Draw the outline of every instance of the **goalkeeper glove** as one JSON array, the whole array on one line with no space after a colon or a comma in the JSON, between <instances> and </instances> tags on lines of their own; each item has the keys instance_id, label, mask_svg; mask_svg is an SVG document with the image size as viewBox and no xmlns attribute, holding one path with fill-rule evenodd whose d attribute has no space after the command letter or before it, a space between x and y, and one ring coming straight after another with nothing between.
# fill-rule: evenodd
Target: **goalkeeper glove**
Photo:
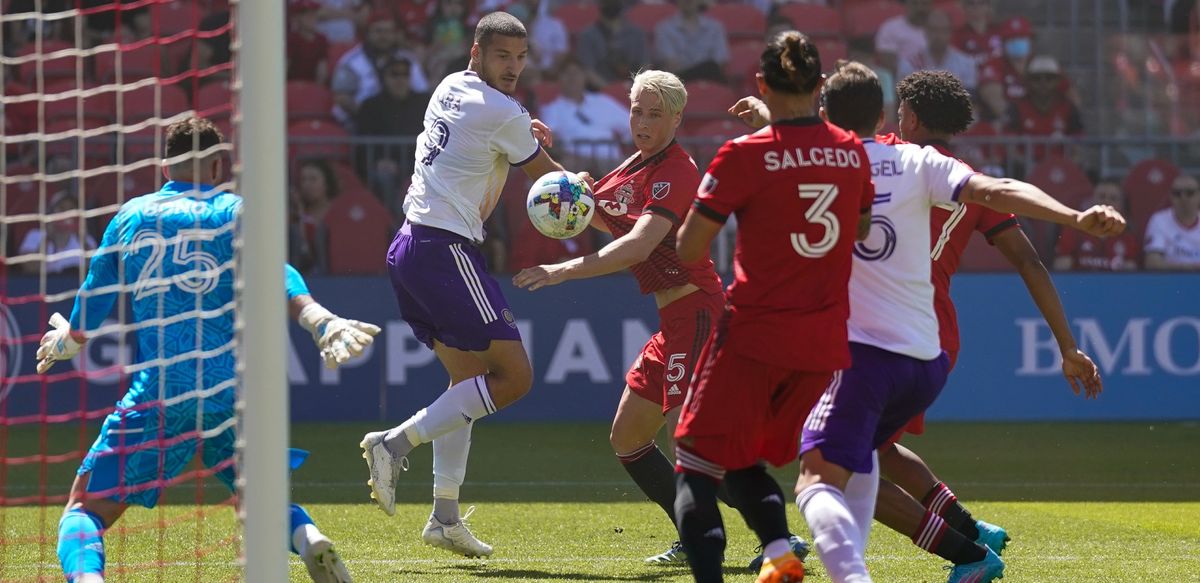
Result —
<instances>
[{"instance_id":1,"label":"goalkeeper glove","mask_svg":"<svg viewBox=\"0 0 1200 583\"><path fill-rule=\"evenodd\" d=\"M61 314L56 312L51 317L49 321L51 328L42 338L36 354L37 361L37 372L42 375L57 361L70 359L78 353L83 343L82 336L79 340L72 334L69 323Z\"/></svg>"},{"instance_id":2,"label":"goalkeeper glove","mask_svg":"<svg viewBox=\"0 0 1200 583\"><path fill-rule=\"evenodd\" d=\"M352 357L358 357L373 341L373 337L381 331L379 327L372 324L337 317L318 303L314 302L303 307L299 315L299 324L311 334L320 351L321 357L326 367L334 370Z\"/></svg>"}]
</instances>

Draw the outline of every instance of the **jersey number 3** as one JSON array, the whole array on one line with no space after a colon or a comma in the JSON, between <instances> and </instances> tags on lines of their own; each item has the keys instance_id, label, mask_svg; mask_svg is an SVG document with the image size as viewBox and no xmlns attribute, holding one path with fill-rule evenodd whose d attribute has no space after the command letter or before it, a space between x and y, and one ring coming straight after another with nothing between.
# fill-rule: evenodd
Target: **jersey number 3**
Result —
<instances>
[{"instance_id":1,"label":"jersey number 3","mask_svg":"<svg viewBox=\"0 0 1200 583\"><path fill-rule=\"evenodd\" d=\"M791 242L794 249L799 255L808 258L819 258L824 256L833 249L837 242L840 231L840 226L835 215L830 211L830 207L836 199L839 192L838 186L834 184L800 184L798 188L800 198L813 201L805 212L805 221L824 227L824 236L816 242L810 241L806 233L791 233Z\"/></svg>"}]
</instances>

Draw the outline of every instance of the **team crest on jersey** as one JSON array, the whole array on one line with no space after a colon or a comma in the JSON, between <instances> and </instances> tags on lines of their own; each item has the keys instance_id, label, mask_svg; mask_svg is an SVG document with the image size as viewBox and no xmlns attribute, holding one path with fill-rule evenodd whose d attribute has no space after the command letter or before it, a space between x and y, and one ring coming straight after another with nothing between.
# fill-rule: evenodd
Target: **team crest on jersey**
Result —
<instances>
[{"instance_id":1,"label":"team crest on jersey","mask_svg":"<svg viewBox=\"0 0 1200 583\"><path fill-rule=\"evenodd\" d=\"M631 183L627 182L618 188L614 194L614 198L619 202L626 205L632 202L633 198L633 187Z\"/></svg>"},{"instance_id":2,"label":"team crest on jersey","mask_svg":"<svg viewBox=\"0 0 1200 583\"><path fill-rule=\"evenodd\" d=\"M665 182L657 182L652 185L651 194L652 198L656 200L661 200L669 194L671 183L663 181Z\"/></svg>"},{"instance_id":3,"label":"team crest on jersey","mask_svg":"<svg viewBox=\"0 0 1200 583\"><path fill-rule=\"evenodd\" d=\"M699 188L700 194L709 194L714 191L718 184L718 180L710 174L706 173L703 178Z\"/></svg>"},{"instance_id":4,"label":"team crest on jersey","mask_svg":"<svg viewBox=\"0 0 1200 583\"><path fill-rule=\"evenodd\" d=\"M504 320L511 328L516 329L517 327L516 321L511 309L505 307L502 311L502 317Z\"/></svg>"}]
</instances>

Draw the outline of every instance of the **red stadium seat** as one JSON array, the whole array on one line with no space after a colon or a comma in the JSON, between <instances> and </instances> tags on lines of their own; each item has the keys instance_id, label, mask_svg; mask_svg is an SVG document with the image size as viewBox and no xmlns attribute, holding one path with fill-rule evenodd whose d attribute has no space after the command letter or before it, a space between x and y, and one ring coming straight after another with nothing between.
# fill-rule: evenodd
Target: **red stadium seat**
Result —
<instances>
[{"instance_id":1,"label":"red stadium seat","mask_svg":"<svg viewBox=\"0 0 1200 583\"><path fill-rule=\"evenodd\" d=\"M156 191L166 178L162 176L161 167L156 164L121 173L105 173L87 178L84 182L84 193L90 210L105 207L113 207L113 215L117 206L133 198Z\"/></svg>"},{"instance_id":2,"label":"red stadium seat","mask_svg":"<svg viewBox=\"0 0 1200 583\"><path fill-rule=\"evenodd\" d=\"M619 80L610 83L603 88L602 92L613 98L623 107L628 105L630 100L630 91L632 83L624 80Z\"/></svg>"},{"instance_id":3,"label":"red stadium seat","mask_svg":"<svg viewBox=\"0 0 1200 583\"><path fill-rule=\"evenodd\" d=\"M688 102L685 116L693 116L697 118L728 116L728 110L740 96L724 84L707 81L695 81L688 84Z\"/></svg>"},{"instance_id":4,"label":"red stadium seat","mask_svg":"<svg viewBox=\"0 0 1200 583\"><path fill-rule=\"evenodd\" d=\"M653 4L639 3L628 10L623 16L623 20L637 26L647 32L652 33L658 23L676 14L677 8L672 4L665 3Z\"/></svg>"},{"instance_id":5,"label":"red stadium seat","mask_svg":"<svg viewBox=\"0 0 1200 583\"><path fill-rule=\"evenodd\" d=\"M728 140L745 134L751 131L744 123L730 116L725 119L716 119L701 123L686 126L687 135L691 137L718 138L724 140Z\"/></svg>"},{"instance_id":6,"label":"red stadium seat","mask_svg":"<svg viewBox=\"0 0 1200 583\"><path fill-rule=\"evenodd\" d=\"M174 2L155 3L151 7L151 15L152 31L158 36L167 36L187 30L196 30L201 19L208 15L209 11L194 1L176 1Z\"/></svg>"},{"instance_id":7,"label":"red stadium seat","mask_svg":"<svg viewBox=\"0 0 1200 583\"><path fill-rule=\"evenodd\" d=\"M59 51L73 49L74 45L62 41L52 40L44 40L42 46L40 54L42 59L21 63L18 68L18 75L22 82L29 86L35 86L38 75L38 66L41 65L41 74L45 80L76 78L78 66L78 57L72 56L46 57L52 53ZM23 57L34 54L36 50L35 45L30 44L17 55Z\"/></svg>"},{"instance_id":8,"label":"red stadium seat","mask_svg":"<svg viewBox=\"0 0 1200 583\"><path fill-rule=\"evenodd\" d=\"M83 93L79 95L67 95L66 92L73 90L75 82L69 81L64 83L47 85L44 93L46 98L43 102L45 118L48 121L63 119L75 120L81 113L83 118L110 122L115 114L115 94L107 91L101 92L95 92L96 84L85 84Z\"/></svg>"},{"instance_id":9,"label":"red stadium seat","mask_svg":"<svg viewBox=\"0 0 1200 583\"><path fill-rule=\"evenodd\" d=\"M957 30L965 24L966 17L961 0L938 0L935 4L934 9L944 12L949 16L953 30Z\"/></svg>"},{"instance_id":10,"label":"red stadium seat","mask_svg":"<svg viewBox=\"0 0 1200 583\"><path fill-rule=\"evenodd\" d=\"M725 67L726 78L734 82L740 82L744 80L753 80L754 74L758 71L760 58L764 48L764 43L760 40L745 40L730 44L730 58ZM751 84L743 89L753 92L754 88Z\"/></svg>"},{"instance_id":11,"label":"red stadium seat","mask_svg":"<svg viewBox=\"0 0 1200 583\"><path fill-rule=\"evenodd\" d=\"M1180 169L1170 162L1165 160L1149 159L1136 164L1130 171L1122 183L1122 188L1126 195L1128 201L1130 217L1128 219L1130 227L1140 230L1144 229L1146 222L1153 213L1169 205L1170 189L1173 182L1180 174Z\"/></svg>"},{"instance_id":12,"label":"red stadium seat","mask_svg":"<svg viewBox=\"0 0 1200 583\"><path fill-rule=\"evenodd\" d=\"M379 249L386 249L393 235L394 220L390 212L378 199L367 191L346 191L334 198L325 218L325 225L328 231L330 273L340 275L369 275L382 273L386 265L379 257Z\"/></svg>"},{"instance_id":13,"label":"red stadium seat","mask_svg":"<svg viewBox=\"0 0 1200 583\"><path fill-rule=\"evenodd\" d=\"M867 37L873 37L882 24L890 18L903 14L905 10L902 4L893 0L872 0L868 2L859 2L845 5L843 15L844 19L846 36L850 38Z\"/></svg>"},{"instance_id":14,"label":"red stadium seat","mask_svg":"<svg viewBox=\"0 0 1200 583\"><path fill-rule=\"evenodd\" d=\"M1026 177L1026 181L1041 188L1065 204L1077 207L1091 195L1093 185L1085 172L1076 164L1070 160L1062 158L1050 158L1039 163Z\"/></svg>"},{"instance_id":15,"label":"red stadium seat","mask_svg":"<svg viewBox=\"0 0 1200 583\"><path fill-rule=\"evenodd\" d=\"M328 87L315 83L306 81L288 81L286 89L288 118L292 120L315 119L331 119L331 113L333 105L333 95Z\"/></svg>"},{"instance_id":16,"label":"red stadium seat","mask_svg":"<svg viewBox=\"0 0 1200 583\"><path fill-rule=\"evenodd\" d=\"M97 135L83 138L82 151L80 147L80 138L75 133L64 137L46 141L45 148L47 156L65 156L77 161L82 161L84 167L89 168L113 162L114 142L111 135ZM63 119L47 123L45 130L46 134L55 134L65 132L95 130L106 125L104 121L88 118L84 118L82 127L73 119Z\"/></svg>"},{"instance_id":17,"label":"red stadium seat","mask_svg":"<svg viewBox=\"0 0 1200 583\"><path fill-rule=\"evenodd\" d=\"M195 107L198 115L213 119L229 118L232 114L234 95L229 81L219 81L202 85L197 94Z\"/></svg>"},{"instance_id":18,"label":"red stadium seat","mask_svg":"<svg viewBox=\"0 0 1200 583\"><path fill-rule=\"evenodd\" d=\"M102 83L112 82L118 78L118 58L120 66L119 74L122 81L136 80L151 77L159 77L164 76L161 47L155 43L135 45L130 47L120 47L116 50L97 53L94 58L95 78Z\"/></svg>"},{"instance_id":19,"label":"red stadium seat","mask_svg":"<svg viewBox=\"0 0 1200 583\"><path fill-rule=\"evenodd\" d=\"M762 39L766 30L766 18L758 9L748 4L738 3L736 4L716 4L709 7L706 14L720 22L725 30L729 40L746 39Z\"/></svg>"},{"instance_id":20,"label":"red stadium seat","mask_svg":"<svg viewBox=\"0 0 1200 583\"><path fill-rule=\"evenodd\" d=\"M561 93L561 88L557 82L551 81L543 81L536 84L532 87L533 94L538 107L543 107L557 99Z\"/></svg>"},{"instance_id":21,"label":"red stadium seat","mask_svg":"<svg viewBox=\"0 0 1200 583\"><path fill-rule=\"evenodd\" d=\"M815 41L820 55L822 66L826 71L832 70L837 61L843 59L847 59L849 54L848 44L840 38L816 38Z\"/></svg>"},{"instance_id":22,"label":"red stadium seat","mask_svg":"<svg viewBox=\"0 0 1200 583\"><path fill-rule=\"evenodd\" d=\"M560 6L554 12L554 16L560 19L570 34L574 36L598 20L599 14L597 5L593 2L574 2Z\"/></svg>"},{"instance_id":23,"label":"red stadium seat","mask_svg":"<svg viewBox=\"0 0 1200 583\"><path fill-rule=\"evenodd\" d=\"M796 29L811 36L841 36L843 27L842 16L836 9L824 6L805 4L788 3L779 5L778 10L779 14L789 20Z\"/></svg>"},{"instance_id":24,"label":"red stadium seat","mask_svg":"<svg viewBox=\"0 0 1200 583\"><path fill-rule=\"evenodd\" d=\"M165 119L191 109L188 97L184 90L177 85L150 84L131 90L123 92L118 98L123 110L122 117L119 121L124 124L130 124L157 117Z\"/></svg>"},{"instance_id":25,"label":"red stadium seat","mask_svg":"<svg viewBox=\"0 0 1200 583\"><path fill-rule=\"evenodd\" d=\"M310 158L322 158L346 161L350 158L351 150L348 143L349 135L346 130L336 123L319 120L309 120L291 124L288 129L288 137L291 144L293 160L299 160Z\"/></svg>"}]
</instances>

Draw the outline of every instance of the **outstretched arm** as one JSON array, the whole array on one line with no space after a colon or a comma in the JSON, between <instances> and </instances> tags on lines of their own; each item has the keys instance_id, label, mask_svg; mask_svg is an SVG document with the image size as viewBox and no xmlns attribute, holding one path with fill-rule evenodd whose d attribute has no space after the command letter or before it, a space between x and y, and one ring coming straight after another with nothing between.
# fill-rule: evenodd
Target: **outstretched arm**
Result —
<instances>
[{"instance_id":1,"label":"outstretched arm","mask_svg":"<svg viewBox=\"0 0 1200 583\"><path fill-rule=\"evenodd\" d=\"M1111 206L1097 205L1083 211L1078 211L1064 205L1034 185L1016 180L975 174L964 183L958 195L957 202L978 204L995 210L1048 221L1069 226L1096 236L1105 237L1119 234L1124 231L1126 224L1125 218Z\"/></svg>"},{"instance_id":2,"label":"outstretched arm","mask_svg":"<svg viewBox=\"0 0 1200 583\"><path fill-rule=\"evenodd\" d=\"M573 279L583 279L616 272L646 260L656 246L660 244L673 226L669 218L647 212L641 216L630 232L612 241L596 252L586 256L551 265L541 265L524 269L513 277L513 285L532 291Z\"/></svg>"},{"instance_id":3,"label":"outstretched arm","mask_svg":"<svg viewBox=\"0 0 1200 583\"><path fill-rule=\"evenodd\" d=\"M1077 396L1082 390L1086 398L1096 398L1103 389L1102 380L1097 367L1087 354L1078 349L1058 293L1049 274L1032 244L1020 228L1011 228L995 236L992 241L1020 274L1031 296L1050 328L1058 344L1063 360L1062 371Z\"/></svg>"},{"instance_id":4,"label":"outstretched arm","mask_svg":"<svg viewBox=\"0 0 1200 583\"><path fill-rule=\"evenodd\" d=\"M285 265L285 286L287 290L290 316L296 319L301 326L311 334L320 351L323 362L327 368L334 369L351 358L361 355L381 330L378 326L354 320L345 319L335 315L313 299L302 276L291 265Z\"/></svg>"}]
</instances>

